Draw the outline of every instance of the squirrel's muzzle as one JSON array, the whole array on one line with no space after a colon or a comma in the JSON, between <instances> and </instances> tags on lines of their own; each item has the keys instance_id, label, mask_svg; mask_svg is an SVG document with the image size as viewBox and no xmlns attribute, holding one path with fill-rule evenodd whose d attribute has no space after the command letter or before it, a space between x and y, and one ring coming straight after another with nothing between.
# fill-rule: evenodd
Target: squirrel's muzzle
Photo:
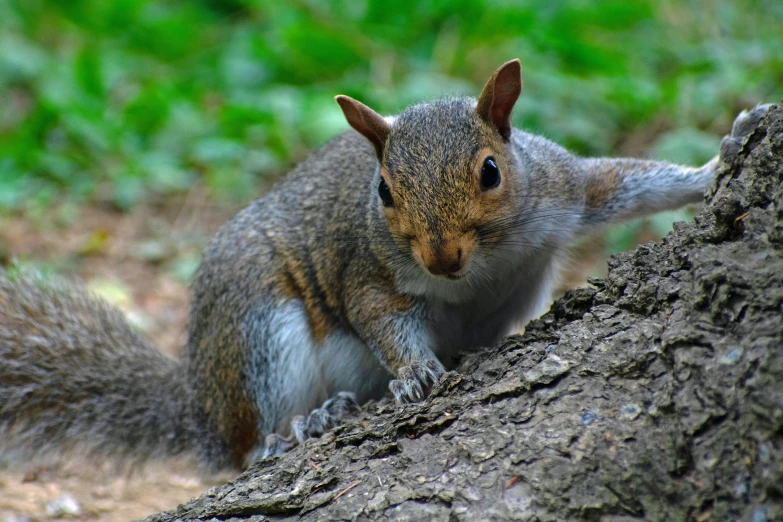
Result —
<instances>
[{"instance_id":1,"label":"squirrel's muzzle","mask_svg":"<svg viewBox=\"0 0 783 522\"><path fill-rule=\"evenodd\" d=\"M461 271L464 265L463 260L463 255L461 249L458 249L455 255L438 257L429 262L426 266L429 272L434 275L444 276L455 275Z\"/></svg>"},{"instance_id":2,"label":"squirrel's muzzle","mask_svg":"<svg viewBox=\"0 0 783 522\"><path fill-rule=\"evenodd\" d=\"M473 248L473 242L465 235L461 237L437 240L421 240L412 242L412 249L416 258L425 269L433 275L446 277L450 279L455 279L461 277L466 266Z\"/></svg>"}]
</instances>

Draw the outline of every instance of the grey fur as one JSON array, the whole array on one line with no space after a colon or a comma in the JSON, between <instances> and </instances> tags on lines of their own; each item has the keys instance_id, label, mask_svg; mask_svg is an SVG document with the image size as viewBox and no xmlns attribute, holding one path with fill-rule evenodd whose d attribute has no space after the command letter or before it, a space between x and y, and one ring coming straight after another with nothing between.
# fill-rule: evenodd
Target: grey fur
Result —
<instances>
[{"instance_id":1,"label":"grey fur","mask_svg":"<svg viewBox=\"0 0 783 522\"><path fill-rule=\"evenodd\" d=\"M150 346L126 321L119 311L84 291L61 282L52 283L31 277L22 277L12 283L0 274L0 434L0 454L22 460L38 457L55 457L65 450L93 457L132 457L136 460L200 453L203 459L218 466L225 464L219 456L230 453L220 439L195 420L188 399L192 395L187 387L182 364Z\"/></svg>"}]
</instances>

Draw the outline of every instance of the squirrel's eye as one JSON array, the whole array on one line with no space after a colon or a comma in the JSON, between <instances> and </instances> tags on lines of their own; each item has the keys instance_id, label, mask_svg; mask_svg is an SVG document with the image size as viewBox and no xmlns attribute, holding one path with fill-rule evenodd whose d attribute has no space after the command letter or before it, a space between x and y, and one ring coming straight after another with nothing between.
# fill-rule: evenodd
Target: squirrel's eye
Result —
<instances>
[{"instance_id":1,"label":"squirrel's eye","mask_svg":"<svg viewBox=\"0 0 783 522\"><path fill-rule=\"evenodd\" d=\"M493 157L487 157L483 164L481 172L481 181L480 181L482 190L486 190L497 187L499 185L501 177L499 169L497 166Z\"/></svg>"},{"instance_id":2,"label":"squirrel's eye","mask_svg":"<svg viewBox=\"0 0 783 522\"><path fill-rule=\"evenodd\" d=\"M390 190L384 178L381 178L378 188L378 193L385 207L393 207L394 204Z\"/></svg>"}]
</instances>

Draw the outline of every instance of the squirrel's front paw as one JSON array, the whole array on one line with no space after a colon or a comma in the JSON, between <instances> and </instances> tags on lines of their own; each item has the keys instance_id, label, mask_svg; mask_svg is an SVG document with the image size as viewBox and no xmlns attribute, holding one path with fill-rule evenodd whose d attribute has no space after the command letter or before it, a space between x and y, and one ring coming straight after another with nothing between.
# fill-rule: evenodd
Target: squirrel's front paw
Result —
<instances>
[{"instance_id":1,"label":"squirrel's front paw","mask_svg":"<svg viewBox=\"0 0 783 522\"><path fill-rule=\"evenodd\" d=\"M749 111L744 110L738 115L733 124L730 134L724 137L721 142L720 159L723 161L733 162L737 157L739 152L749 136L755 131L761 120L768 112L772 104L765 104L763 105L758 105Z\"/></svg>"},{"instance_id":2,"label":"squirrel's front paw","mask_svg":"<svg viewBox=\"0 0 783 522\"><path fill-rule=\"evenodd\" d=\"M412 363L408 366L402 367L398 372L398 379L392 380L389 384L389 388L398 403L408 403L421 401L427 397L432 387L440 378L445 373L445 369L441 363L434 359L423 361L417 361Z\"/></svg>"}]
</instances>

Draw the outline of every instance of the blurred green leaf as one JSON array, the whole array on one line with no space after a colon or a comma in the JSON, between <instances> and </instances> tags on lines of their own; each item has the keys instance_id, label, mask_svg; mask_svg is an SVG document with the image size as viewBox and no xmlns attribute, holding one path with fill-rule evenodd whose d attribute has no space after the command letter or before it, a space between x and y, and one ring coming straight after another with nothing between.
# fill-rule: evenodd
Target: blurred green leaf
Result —
<instances>
[{"instance_id":1,"label":"blurred green leaf","mask_svg":"<svg viewBox=\"0 0 783 522\"><path fill-rule=\"evenodd\" d=\"M675 163L697 166L707 162L719 152L720 140L718 136L705 133L689 127L668 132L657 138L652 147L652 158L660 160L664 160Z\"/></svg>"},{"instance_id":2,"label":"blurred green leaf","mask_svg":"<svg viewBox=\"0 0 783 522\"><path fill-rule=\"evenodd\" d=\"M167 271L172 274L174 278L184 283L190 282L192 278L199 266L200 262L200 256L194 255L181 254L174 259L167 267Z\"/></svg>"},{"instance_id":3,"label":"blurred green leaf","mask_svg":"<svg viewBox=\"0 0 783 522\"><path fill-rule=\"evenodd\" d=\"M647 223L649 224L656 234L662 237L672 231L672 223L679 221L691 221L695 213L692 209L684 208L679 210L659 213L647 219Z\"/></svg>"}]
</instances>

